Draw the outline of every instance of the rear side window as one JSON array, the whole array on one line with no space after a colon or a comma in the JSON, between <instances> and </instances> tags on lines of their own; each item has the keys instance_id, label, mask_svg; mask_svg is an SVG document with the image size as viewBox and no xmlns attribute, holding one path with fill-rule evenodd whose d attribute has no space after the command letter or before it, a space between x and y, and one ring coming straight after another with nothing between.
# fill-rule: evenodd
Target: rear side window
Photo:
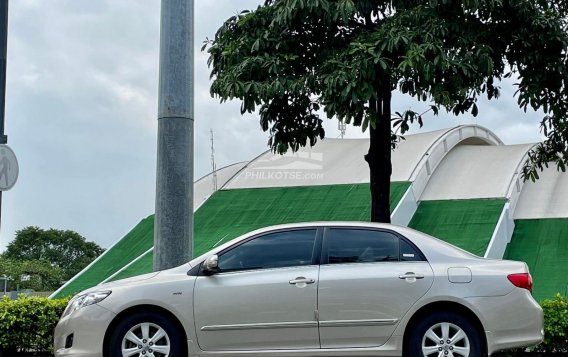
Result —
<instances>
[{"instance_id":1,"label":"rear side window","mask_svg":"<svg viewBox=\"0 0 568 357\"><path fill-rule=\"evenodd\" d=\"M391 232L376 230L345 228L331 228L326 235L327 259L327 264L356 263L374 262L421 261L425 260L422 254L410 243Z\"/></svg>"},{"instance_id":2,"label":"rear side window","mask_svg":"<svg viewBox=\"0 0 568 357\"><path fill-rule=\"evenodd\" d=\"M423 261L424 259L419 251L413 246L404 240L402 238L400 241L400 261Z\"/></svg>"},{"instance_id":3,"label":"rear side window","mask_svg":"<svg viewBox=\"0 0 568 357\"><path fill-rule=\"evenodd\" d=\"M226 252L219 256L218 265L222 272L287 267L296 266L311 265L316 237L316 229L297 230L283 231L271 233L257 237L238 246Z\"/></svg>"},{"instance_id":4,"label":"rear side window","mask_svg":"<svg viewBox=\"0 0 568 357\"><path fill-rule=\"evenodd\" d=\"M327 245L327 253L328 257L327 261L329 264L352 263L379 262L386 262L399 261L399 238L395 235L389 232L370 230L333 228L329 230L326 237Z\"/></svg>"}]
</instances>

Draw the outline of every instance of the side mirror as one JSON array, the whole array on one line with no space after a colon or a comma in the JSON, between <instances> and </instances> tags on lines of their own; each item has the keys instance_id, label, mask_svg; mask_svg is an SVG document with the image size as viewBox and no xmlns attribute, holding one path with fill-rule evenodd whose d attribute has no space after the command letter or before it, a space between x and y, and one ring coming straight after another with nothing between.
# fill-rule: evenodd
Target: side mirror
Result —
<instances>
[{"instance_id":1,"label":"side mirror","mask_svg":"<svg viewBox=\"0 0 568 357\"><path fill-rule=\"evenodd\" d=\"M218 263L218 254L217 256L216 254L209 257L204 261L203 266L203 271L209 275L215 274L215 273L219 272Z\"/></svg>"}]
</instances>

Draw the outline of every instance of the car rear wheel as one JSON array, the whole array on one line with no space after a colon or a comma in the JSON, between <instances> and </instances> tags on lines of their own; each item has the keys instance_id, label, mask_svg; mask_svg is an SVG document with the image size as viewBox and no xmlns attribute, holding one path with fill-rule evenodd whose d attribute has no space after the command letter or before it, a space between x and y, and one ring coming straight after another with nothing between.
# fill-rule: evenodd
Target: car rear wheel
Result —
<instances>
[{"instance_id":1,"label":"car rear wheel","mask_svg":"<svg viewBox=\"0 0 568 357\"><path fill-rule=\"evenodd\" d=\"M168 318L156 313L142 313L127 317L118 323L113 333L109 344L111 357L171 357L182 356L184 352L183 344L184 340L181 333L175 325Z\"/></svg>"},{"instance_id":2,"label":"car rear wheel","mask_svg":"<svg viewBox=\"0 0 568 357\"><path fill-rule=\"evenodd\" d=\"M478 332L472 324L465 318L457 314L451 313L435 313L420 320L414 327L407 342L406 349L408 356L439 357L482 357L482 343Z\"/></svg>"}]
</instances>

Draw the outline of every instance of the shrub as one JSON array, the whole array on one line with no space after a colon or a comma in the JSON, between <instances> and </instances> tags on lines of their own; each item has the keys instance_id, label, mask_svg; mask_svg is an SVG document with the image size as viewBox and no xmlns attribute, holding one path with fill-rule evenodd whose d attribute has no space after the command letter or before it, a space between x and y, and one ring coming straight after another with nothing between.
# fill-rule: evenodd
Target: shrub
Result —
<instances>
[{"instance_id":1,"label":"shrub","mask_svg":"<svg viewBox=\"0 0 568 357\"><path fill-rule=\"evenodd\" d=\"M17 299L11 300L6 297L0 300L0 347L5 352L53 351L53 333L56 325L66 306L68 300L50 300L44 297L26 297L22 295Z\"/></svg>"},{"instance_id":2,"label":"shrub","mask_svg":"<svg viewBox=\"0 0 568 357\"><path fill-rule=\"evenodd\" d=\"M545 339L543 343L535 348L537 352L546 353L568 353L568 299L558 294L552 299L544 300L541 304L544 311L545 319Z\"/></svg>"}]
</instances>

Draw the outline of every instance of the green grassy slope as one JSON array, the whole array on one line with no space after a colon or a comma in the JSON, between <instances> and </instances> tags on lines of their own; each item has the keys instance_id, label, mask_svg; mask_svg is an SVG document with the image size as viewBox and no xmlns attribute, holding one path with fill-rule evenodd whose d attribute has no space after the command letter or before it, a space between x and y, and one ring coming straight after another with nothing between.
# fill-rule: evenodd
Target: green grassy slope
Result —
<instances>
[{"instance_id":1,"label":"green grassy slope","mask_svg":"<svg viewBox=\"0 0 568 357\"><path fill-rule=\"evenodd\" d=\"M422 201L409 224L410 227L437 237L479 256L484 255L505 203L505 199L472 199L468 200L456 200Z\"/></svg>"},{"instance_id":2,"label":"green grassy slope","mask_svg":"<svg viewBox=\"0 0 568 357\"><path fill-rule=\"evenodd\" d=\"M533 280L534 285L533 294L538 302L547 298L553 298L556 292L568 297L568 218L559 218L557 219L528 219L515 221L514 233L505 253L504 259L525 261L529 267Z\"/></svg>"}]
</instances>

